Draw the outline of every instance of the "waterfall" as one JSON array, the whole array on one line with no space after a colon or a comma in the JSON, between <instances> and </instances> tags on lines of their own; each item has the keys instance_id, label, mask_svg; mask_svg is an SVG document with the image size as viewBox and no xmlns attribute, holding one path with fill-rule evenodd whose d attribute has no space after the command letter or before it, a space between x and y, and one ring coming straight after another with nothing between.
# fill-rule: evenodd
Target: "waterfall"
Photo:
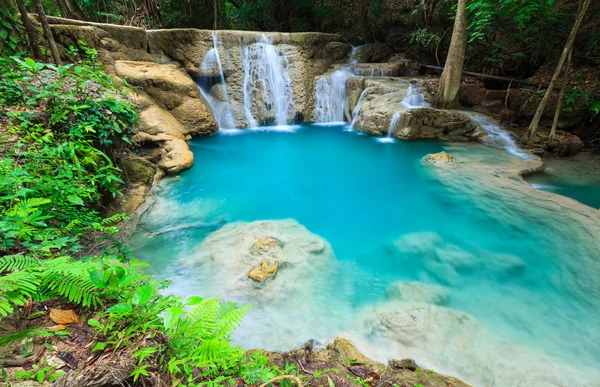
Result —
<instances>
[{"instance_id":1,"label":"waterfall","mask_svg":"<svg viewBox=\"0 0 600 387\"><path fill-rule=\"evenodd\" d=\"M357 60L356 55L358 47L359 46L352 46L352 48L349 61L350 64L354 64L358 63L358 58Z\"/></svg>"},{"instance_id":2,"label":"waterfall","mask_svg":"<svg viewBox=\"0 0 600 387\"><path fill-rule=\"evenodd\" d=\"M352 130L355 126L355 124L360 112L360 106L367 94L367 91L370 91L371 87L367 87L362 91L360 96L352 112L352 121L350 126L350 130Z\"/></svg>"},{"instance_id":3,"label":"waterfall","mask_svg":"<svg viewBox=\"0 0 600 387\"><path fill-rule=\"evenodd\" d=\"M232 113L224 74L218 50L218 37L216 32L212 32L213 47L206 54L202 64L202 70L205 74L217 72L217 76L220 83L212 84L206 91L204 86L199 85L199 90L210 106L218 125L219 129L228 129L235 128L235 121ZM214 87L217 92L219 88L222 93L221 100L210 93Z\"/></svg>"},{"instance_id":4,"label":"waterfall","mask_svg":"<svg viewBox=\"0 0 600 387\"><path fill-rule=\"evenodd\" d=\"M316 89L315 116L316 122L321 123L344 122L344 112L348 105L346 97L346 82L349 75L348 70L338 70L327 76L322 76L317 82L315 87Z\"/></svg>"},{"instance_id":5,"label":"waterfall","mask_svg":"<svg viewBox=\"0 0 600 387\"><path fill-rule=\"evenodd\" d=\"M380 138L377 139L378 142L387 143L392 143L395 141L392 137L393 134L395 129L398 124L398 123L402 117L402 113L400 112L395 112L391 119L387 135L386 137Z\"/></svg>"},{"instance_id":6,"label":"waterfall","mask_svg":"<svg viewBox=\"0 0 600 387\"><path fill-rule=\"evenodd\" d=\"M515 156L525 159L529 158L529 155L521 150L519 148L509 133L498 125L490 121L488 118L468 112L460 112L470 117L472 121L476 122L487 134L487 139L486 144L499 148L503 148Z\"/></svg>"},{"instance_id":7,"label":"waterfall","mask_svg":"<svg viewBox=\"0 0 600 387\"><path fill-rule=\"evenodd\" d=\"M415 90L413 85L414 84L410 83L407 89L406 95L400 103L407 109L418 107L430 107L431 105L425 101L424 96L419 90Z\"/></svg>"},{"instance_id":8,"label":"waterfall","mask_svg":"<svg viewBox=\"0 0 600 387\"><path fill-rule=\"evenodd\" d=\"M262 109L273 113L274 121L277 126L287 126L289 116L295 115L295 108L292 85L288 70L289 65L287 57L284 52L277 49L264 34L259 41L245 48L244 53L244 76L243 89L244 107L250 126L256 126L256 121L252 116L252 111ZM262 107L255 106L255 96L261 96Z\"/></svg>"}]
</instances>

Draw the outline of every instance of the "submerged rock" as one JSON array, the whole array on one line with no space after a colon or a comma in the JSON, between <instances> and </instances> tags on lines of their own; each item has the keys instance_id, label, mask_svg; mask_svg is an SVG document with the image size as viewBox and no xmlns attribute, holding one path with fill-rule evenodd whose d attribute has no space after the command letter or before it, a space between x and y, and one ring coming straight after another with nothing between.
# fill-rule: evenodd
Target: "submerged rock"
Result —
<instances>
[{"instance_id":1,"label":"submerged rock","mask_svg":"<svg viewBox=\"0 0 600 387\"><path fill-rule=\"evenodd\" d=\"M249 272L248 277L249 278L258 282L263 282L268 279L274 276L277 272L279 268L279 261L275 261L274 265L269 265L268 260L263 260Z\"/></svg>"},{"instance_id":2,"label":"submerged rock","mask_svg":"<svg viewBox=\"0 0 600 387\"><path fill-rule=\"evenodd\" d=\"M446 242L439 234L430 232L418 232L404 235L397 239L394 243L402 258L412 262L416 256L421 266L417 265L417 269L431 276L441 283L450 286L461 286L464 282L463 277L479 270L483 270L494 276L516 276L522 274L525 268L525 262L520 258L510 254L494 253L480 249L476 249L472 252L455 245Z\"/></svg>"},{"instance_id":3,"label":"submerged rock","mask_svg":"<svg viewBox=\"0 0 600 387\"><path fill-rule=\"evenodd\" d=\"M433 154L429 154L425 156L425 160L434 165L455 165L456 163L455 157L449 154L444 151L441 152Z\"/></svg>"},{"instance_id":4,"label":"submerged rock","mask_svg":"<svg viewBox=\"0 0 600 387\"><path fill-rule=\"evenodd\" d=\"M287 300L290 296L301 297L308 300L312 298L310 282L315 281L323 281L327 275L327 268L335 263L333 251L328 242L311 232L293 219L274 221L257 221L249 223L239 222L228 224L208 236L197 251L192 257L186 258L183 262L188 264L211 265L210 271L214 271L213 280L223 284L223 293L234 299L265 302L276 300ZM278 277L274 280L263 282L276 273Z\"/></svg>"},{"instance_id":5,"label":"submerged rock","mask_svg":"<svg viewBox=\"0 0 600 387\"><path fill-rule=\"evenodd\" d=\"M388 298L408 301L423 302L431 304L444 305L447 301L449 293L449 289L442 286L417 282L412 282L398 281L400 282L395 282L388 286L387 290L386 290Z\"/></svg>"}]
</instances>

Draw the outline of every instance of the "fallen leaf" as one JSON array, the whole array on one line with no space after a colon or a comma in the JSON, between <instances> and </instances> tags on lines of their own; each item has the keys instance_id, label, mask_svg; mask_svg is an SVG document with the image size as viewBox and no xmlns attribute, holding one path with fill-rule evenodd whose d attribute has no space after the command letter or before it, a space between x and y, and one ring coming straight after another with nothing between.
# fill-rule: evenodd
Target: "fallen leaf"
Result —
<instances>
[{"instance_id":1,"label":"fallen leaf","mask_svg":"<svg viewBox=\"0 0 600 387\"><path fill-rule=\"evenodd\" d=\"M65 330L67 326L60 324L59 325L51 326L53 327L49 327L46 329L57 331Z\"/></svg>"},{"instance_id":2,"label":"fallen leaf","mask_svg":"<svg viewBox=\"0 0 600 387\"><path fill-rule=\"evenodd\" d=\"M63 310L52 308L50 308L50 312L49 316L51 320L57 324L71 324L80 322L79 318L76 313L72 310Z\"/></svg>"}]
</instances>

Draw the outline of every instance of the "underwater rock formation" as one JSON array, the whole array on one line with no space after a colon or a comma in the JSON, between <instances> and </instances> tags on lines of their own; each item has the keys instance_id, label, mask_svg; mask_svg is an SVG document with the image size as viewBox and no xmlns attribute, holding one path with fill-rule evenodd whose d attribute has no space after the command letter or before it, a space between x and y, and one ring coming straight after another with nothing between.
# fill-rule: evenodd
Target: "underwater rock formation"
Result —
<instances>
[{"instance_id":1,"label":"underwater rock formation","mask_svg":"<svg viewBox=\"0 0 600 387\"><path fill-rule=\"evenodd\" d=\"M265 302L285 299L290 296L311 298L310 289L306 287L306 278L318 278L324 267L335 262L333 250L327 241L309 231L294 219L275 221L257 221L249 223L239 222L228 224L208 236L193 256L185 259L183 264L211 265L215 277L223 281L225 294L234 299ZM262 266L264 270L257 270L252 279L247 274L258 266ZM269 281L261 282L277 272L277 277ZM278 262L270 266L268 262Z\"/></svg>"},{"instance_id":2,"label":"underwater rock formation","mask_svg":"<svg viewBox=\"0 0 600 387\"><path fill-rule=\"evenodd\" d=\"M539 387L572 385L576 381L575 385L593 385L600 375L598 371L560 361L503 339L483 326L471 315L449 308L423 303L393 301L364 309L359 324L365 332L366 337L370 337L375 340L384 340L392 346L394 342L398 353L409 353L427 364L442 361L446 367L460 373L463 379L472 381L474 385L530 386Z\"/></svg>"},{"instance_id":3,"label":"underwater rock formation","mask_svg":"<svg viewBox=\"0 0 600 387\"><path fill-rule=\"evenodd\" d=\"M430 232L418 232L404 235L394 242L401 256L400 259L410 261L418 257L423 270L441 283L451 286L460 286L464 283L463 276L475 270L484 270L498 276L513 276L521 274L525 268L525 264L521 258L511 255L493 253L481 250L474 254L455 245L446 243L440 235Z\"/></svg>"},{"instance_id":4,"label":"underwater rock formation","mask_svg":"<svg viewBox=\"0 0 600 387\"><path fill-rule=\"evenodd\" d=\"M386 291L388 299L394 299L407 301L422 302L431 304L442 305L447 302L449 294L449 289L442 286L413 281L399 281L391 284L387 287Z\"/></svg>"}]
</instances>

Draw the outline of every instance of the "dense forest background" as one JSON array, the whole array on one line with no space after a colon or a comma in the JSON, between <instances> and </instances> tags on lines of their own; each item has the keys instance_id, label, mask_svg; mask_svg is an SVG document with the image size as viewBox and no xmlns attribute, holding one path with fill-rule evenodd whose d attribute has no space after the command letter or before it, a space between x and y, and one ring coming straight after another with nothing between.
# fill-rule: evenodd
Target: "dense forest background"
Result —
<instances>
[{"instance_id":1,"label":"dense forest background","mask_svg":"<svg viewBox=\"0 0 600 387\"><path fill-rule=\"evenodd\" d=\"M425 63L443 65L451 35L457 0L42 0L47 14L83 20L138 26L146 28L177 28L228 29L295 32L312 31L341 33L354 45L372 42L385 42L396 52L402 52ZM573 24L580 0L470 0L467 7L469 22L469 41L465 70L527 78L533 76L543 65L555 63ZM584 83L593 81L585 74L600 63L600 19L596 16L600 10L600 2L593 2L578 35L574 50L575 72L580 72L572 79ZM26 0L25 7L34 12L33 0ZM593 88L598 86L593 82L585 88Z\"/></svg>"}]
</instances>

